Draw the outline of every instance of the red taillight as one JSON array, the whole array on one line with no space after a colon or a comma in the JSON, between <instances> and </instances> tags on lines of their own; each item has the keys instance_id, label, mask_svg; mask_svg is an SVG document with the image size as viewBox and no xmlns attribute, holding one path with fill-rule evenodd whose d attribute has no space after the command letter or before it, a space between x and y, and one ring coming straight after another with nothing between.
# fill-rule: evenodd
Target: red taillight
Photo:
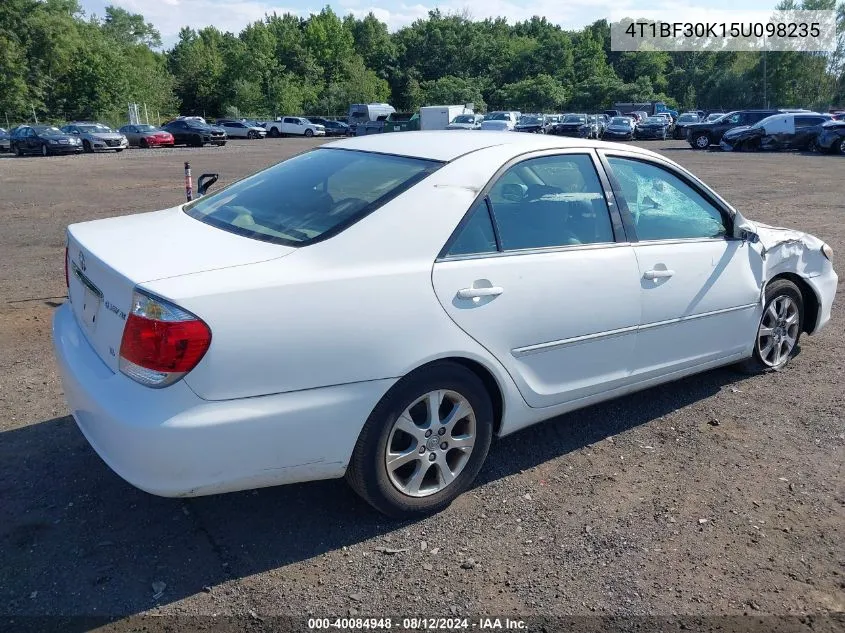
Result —
<instances>
[{"instance_id":1,"label":"red taillight","mask_svg":"<svg viewBox=\"0 0 845 633\"><path fill-rule=\"evenodd\" d=\"M120 368L123 373L141 383L153 387L164 387L178 380L197 365L209 348L211 340L211 331L205 323L194 315L166 301L136 290L133 296L132 308L125 325L120 350Z\"/></svg>"},{"instance_id":2,"label":"red taillight","mask_svg":"<svg viewBox=\"0 0 845 633\"><path fill-rule=\"evenodd\" d=\"M66 286L69 290L69 268L68 259L69 255L68 248L67 245L65 249L64 266L64 270L66 282Z\"/></svg>"}]
</instances>

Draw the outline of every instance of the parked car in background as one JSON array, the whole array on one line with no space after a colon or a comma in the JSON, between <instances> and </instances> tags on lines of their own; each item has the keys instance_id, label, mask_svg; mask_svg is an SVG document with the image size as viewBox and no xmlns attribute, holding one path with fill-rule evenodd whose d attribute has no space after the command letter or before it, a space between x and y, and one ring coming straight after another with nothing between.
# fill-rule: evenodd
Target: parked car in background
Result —
<instances>
[{"instance_id":1,"label":"parked car in background","mask_svg":"<svg viewBox=\"0 0 845 633\"><path fill-rule=\"evenodd\" d=\"M720 119L728 113L722 112L709 112L704 119L700 122L710 123L716 121Z\"/></svg>"},{"instance_id":2,"label":"parked car in background","mask_svg":"<svg viewBox=\"0 0 845 633\"><path fill-rule=\"evenodd\" d=\"M820 152L829 153L833 152L841 154L845 154L845 120L837 120L839 119L822 124L821 129L816 141L817 148Z\"/></svg>"},{"instance_id":3,"label":"parked car in background","mask_svg":"<svg viewBox=\"0 0 845 633\"><path fill-rule=\"evenodd\" d=\"M185 145L197 147L201 147L206 144L212 144L218 146L222 146L226 144L227 140L226 132L221 128L201 123L195 120L178 119L166 124L162 129L173 136L175 144Z\"/></svg>"},{"instance_id":4,"label":"parked car in background","mask_svg":"<svg viewBox=\"0 0 845 633\"><path fill-rule=\"evenodd\" d=\"M130 124L120 128L119 132L127 138L128 145L144 148L170 146L174 146L174 138L171 133L154 126L146 124Z\"/></svg>"},{"instance_id":5,"label":"parked car in background","mask_svg":"<svg viewBox=\"0 0 845 633\"><path fill-rule=\"evenodd\" d=\"M26 154L40 154L44 156L59 154L81 153L83 149L82 142L78 136L66 133L54 126L46 125L22 125L14 129L10 136L10 149L18 156Z\"/></svg>"},{"instance_id":6,"label":"parked car in background","mask_svg":"<svg viewBox=\"0 0 845 633\"><path fill-rule=\"evenodd\" d=\"M736 127L726 132L721 138L720 146L723 151L739 150L744 151L773 150L815 150L818 136L822 130L822 124L832 120L831 115L815 113L780 113L765 118L751 126Z\"/></svg>"},{"instance_id":7,"label":"parked car in background","mask_svg":"<svg viewBox=\"0 0 845 633\"><path fill-rule=\"evenodd\" d=\"M694 149L707 149L710 145L719 144L724 133L733 128L741 126L750 126L769 116L779 114L779 110L745 110L729 112L715 121L689 124L687 128L687 140Z\"/></svg>"},{"instance_id":8,"label":"parked car in background","mask_svg":"<svg viewBox=\"0 0 845 633\"><path fill-rule=\"evenodd\" d=\"M610 110L606 110L602 112L606 115L607 115L609 120L615 117L617 117L622 116L622 112L620 110L612 109Z\"/></svg>"},{"instance_id":9,"label":"parked car in background","mask_svg":"<svg viewBox=\"0 0 845 633\"><path fill-rule=\"evenodd\" d=\"M484 116L484 120L481 123L481 130L509 131L515 128L520 116L520 112L506 111L490 112Z\"/></svg>"},{"instance_id":10,"label":"parked car in background","mask_svg":"<svg viewBox=\"0 0 845 633\"><path fill-rule=\"evenodd\" d=\"M669 127L669 134L671 135L674 130L675 120L670 114L665 112L661 112L651 116L662 117L667 123Z\"/></svg>"},{"instance_id":11,"label":"parked car in background","mask_svg":"<svg viewBox=\"0 0 845 633\"><path fill-rule=\"evenodd\" d=\"M545 115L541 114L524 114L514 127L514 131L518 132L539 133L543 134L546 133L549 122Z\"/></svg>"},{"instance_id":12,"label":"parked car in background","mask_svg":"<svg viewBox=\"0 0 845 633\"><path fill-rule=\"evenodd\" d=\"M632 118L626 116L612 117L604 132L603 139L608 141L617 140L633 140L635 128L634 121Z\"/></svg>"},{"instance_id":13,"label":"parked car in background","mask_svg":"<svg viewBox=\"0 0 845 633\"><path fill-rule=\"evenodd\" d=\"M285 116L276 121L265 124L266 129L270 137L291 136L300 136L309 137L326 135L325 127L314 123L303 117Z\"/></svg>"},{"instance_id":14,"label":"parked car in background","mask_svg":"<svg viewBox=\"0 0 845 633\"><path fill-rule=\"evenodd\" d=\"M514 129L520 116L520 112L510 111L496 111L486 114L481 124L481 130L502 131L510 131Z\"/></svg>"},{"instance_id":15,"label":"parked car in background","mask_svg":"<svg viewBox=\"0 0 845 633\"><path fill-rule=\"evenodd\" d=\"M573 137L580 138L586 138L590 137L592 133L592 129L588 122L588 118L586 114L580 113L567 113L560 122L549 127L547 133L552 135Z\"/></svg>"},{"instance_id":16,"label":"parked car in background","mask_svg":"<svg viewBox=\"0 0 845 633\"><path fill-rule=\"evenodd\" d=\"M61 130L66 133L78 136L81 140L84 151L89 152L112 150L119 153L128 147L128 143L127 139L124 135L101 123L93 122L72 122L62 127Z\"/></svg>"},{"instance_id":17,"label":"parked car in background","mask_svg":"<svg viewBox=\"0 0 845 633\"><path fill-rule=\"evenodd\" d=\"M168 209L71 224L66 232L68 298L52 314L52 335L57 364L70 412L90 445L119 477L154 495L186 497L343 476L364 499L386 515L409 518L436 512L472 486L487 457L492 439L597 402L733 363L761 375L784 368L798 352L801 336L819 333L830 320L838 282L830 246L811 234L754 223L681 165L644 149L540 135L433 132L377 135L343 140L287 159L216 192ZM80 494L126 495L126 488L105 482L99 491L80 488ZM507 443L500 443L496 455L507 461ZM515 437L520 445L544 434Z\"/></svg>"},{"instance_id":18,"label":"parked car in background","mask_svg":"<svg viewBox=\"0 0 845 633\"><path fill-rule=\"evenodd\" d=\"M0 151L5 152L10 151L11 143L11 136L9 132L3 128L0 128Z\"/></svg>"},{"instance_id":19,"label":"parked car in background","mask_svg":"<svg viewBox=\"0 0 845 633\"><path fill-rule=\"evenodd\" d=\"M675 139L686 139L686 128L693 123L698 123L702 120L700 116L697 112L685 112L680 114L673 128L672 137Z\"/></svg>"},{"instance_id":20,"label":"parked car in background","mask_svg":"<svg viewBox=\"0 0 845 633\"><path fill-rule=\"evenodd\" d=\"M429 106L424 106L419 109L420 130L428 131L441 130L447 129L449 125L458 115L469 114L474 114L473 110L467 108L463 105L433 105Z\"/></svg>"},{"instance_id":21,"label":"parked car in background","mask_svg":"<svg viewBox=\"0 0 845 633\"><path fill-rule=\"evenodd\" d=\"M637 124L634 131L634 139L654 139L665 140L669 137L670 131L670 126L665 117L655 115L647 118Z\"/></svg>"},{"instance_id":22,"label":"parked car in background","mask_svg":"<svg viewBox=\"0 0 845 633\"><path fill-rule=\"evenodd\" d=\"M225 120L219 120L214 124L225 131L228 138L264 139L268 133L264 127L251 126L244 122L224 119Z\"/></svg>"},{"instance_id":23,"label":"parked car in background","mask_svg":"<svg viewBox=\"0 0 845 633\"><path fill-rule=\"evenodd\" d=\"M308 117L309 121L317 125L322 125L325 130L325 136L347 136L351 134L349 125L340 121L327 119L320 117Z\"/></svg>"},{"instance_id":24,"label":"parked car in background","mask_svg":"<svg viewBox=\"0 0 845 633\"><path fill-rule=\"evenodd\" d=\"M449 124L446 129L450 130L461 129L477 130L481 129L481 124L484 119L484 115L480 114L462 114L455 117Z\"/></svg>"}]
</instances>

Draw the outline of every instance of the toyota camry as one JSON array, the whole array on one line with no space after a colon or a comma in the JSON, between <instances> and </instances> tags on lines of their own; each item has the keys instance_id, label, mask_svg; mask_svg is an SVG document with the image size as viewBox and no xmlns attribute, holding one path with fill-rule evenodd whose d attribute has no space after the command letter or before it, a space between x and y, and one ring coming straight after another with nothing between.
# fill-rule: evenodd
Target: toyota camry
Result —
<instances>
[{"instance_id":1,"label":"toyota camry","mask_svg":"<svg viewBox=\"0 0 845 633\"><path fill-rule=\"evenodd\" d=\"M218 191L170 209L70 225L67 231L66 270L69 300L54 313L53 336L67 401L82 433L111 469L135 486L159 496L192 496L342 476L375 508L394 517L439 511L474 482L493 438L587 405L719 366L737 363L747 371L780 370L794 357L802 333L814 334L828 322L837 283L830 246L812 235L753 222L688 171L656 153L632 146L532 134L420 132L366 136L327 144L284 161Z\"/></svg>"}]
</instances>

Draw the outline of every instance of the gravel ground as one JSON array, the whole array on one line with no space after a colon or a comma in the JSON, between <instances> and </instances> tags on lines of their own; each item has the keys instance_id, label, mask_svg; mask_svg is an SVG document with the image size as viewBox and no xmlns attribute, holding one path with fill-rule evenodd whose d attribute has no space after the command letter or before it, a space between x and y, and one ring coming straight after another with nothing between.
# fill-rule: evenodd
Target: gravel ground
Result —
<instances>
[{"instance_id":1,"label":"gravel ground","mask_svg":"<svg viewBox=\"0 0 845 633\"><path fill-rule=\"evenodd\" d=\"M64 300L63 258L64 226L73 222L168 207L183 198L182 162L190 159L194 175L217 170L224 184L320 142L269 138L254 142L232 142L223 148L153 150L49 159L0 157L0 371L0 630L94 628L93 621L54 618L96 615L118 620L111 630L173 630L226 623L237 629L267 627L273 616L580 616L690 616L725 625L724 616L756 616L739 622L775 623L766 616L816 615L793 622L810 630L844 630L845 620L817 617L845 612L845 478L843 472L845 377L842 282L832 321L821 334L802 339L801 352L785 371L753 378L720 369L570 414L495 442L477 485L441 514L418 522L392 523L374 512L338 480L186 500L156 498L134 489L110 471L87 444L68 415L50 344L50 312ZM681 141L645 143L691 169L754 220L804 229L825 239L839 256L845 252L844 157L801 154L728 154L692 151ZM218 619L179 620L146 616L214 616Z\"/></svg>"}]
</instances>

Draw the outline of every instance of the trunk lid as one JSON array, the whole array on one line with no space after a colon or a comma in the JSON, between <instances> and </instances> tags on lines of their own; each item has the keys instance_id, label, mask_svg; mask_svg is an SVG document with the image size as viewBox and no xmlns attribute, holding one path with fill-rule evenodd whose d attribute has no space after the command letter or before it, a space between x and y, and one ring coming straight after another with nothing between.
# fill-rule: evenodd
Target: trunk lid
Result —
<instances>
[{"instance_id":1,"label":"trunk lid","mask_svg":"<svg viewBox=\"0 0 845 633\"><path fill-rule=\"evenodd\" d=\"M86 338L106 365L117 373L120 344L127 315L130 311L133 291L137 285L154 280L270 260L290 254L295 248L250 239L212 227L190 217L178 207L169 210L120 217L75 224L68 227L68 255L69 299L76 319Z\"/></svg>"}]
</instances>

